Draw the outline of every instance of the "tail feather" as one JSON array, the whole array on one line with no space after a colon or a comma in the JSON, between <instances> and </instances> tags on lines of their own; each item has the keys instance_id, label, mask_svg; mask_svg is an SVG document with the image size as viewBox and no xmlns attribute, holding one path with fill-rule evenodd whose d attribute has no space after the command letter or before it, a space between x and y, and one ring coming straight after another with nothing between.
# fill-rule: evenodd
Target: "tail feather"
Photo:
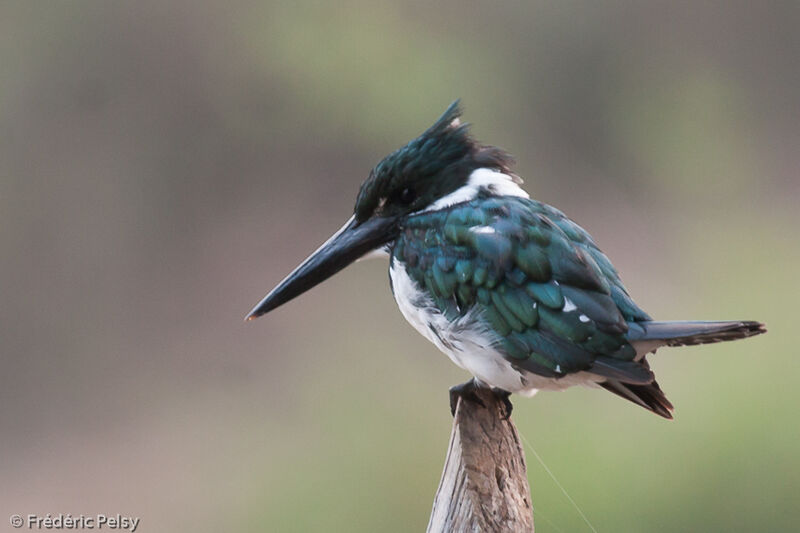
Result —
<instances>
[{"instance_id":1,"label":"tail feather","mask_svg":"<svg viewBox=\"0 0 800 533\"><path fill-rule=\"evenodd\" d=\"M634 361L623 361L607 357L598 357L587 371L595 374L613 380L628 384L646 385L652 382L655 378L645 360L644 364Z\"/></svg>"},{"instance_id":2,"label":"tail feather","mask_svg":"<svg viewBox=\"0 0 800 533\"><path fill-rule=\"evenodd\" d=\"M664 418L672 419L673 406L666 397L655 380L648 382L645 378L652 375L644 355L661 346L680 346L704 344L741 339L767 332L764 324L753 321L677 321L673 322L645 321L629 323L628 339L637 351L637 358L628 364L636 364L640 366L638 373L632 372L630 368L619 363L596 365L590 371L607 378L597 384L615 394L647 409Z\"/></svg>"},{"instance_id":3,"label":"tail feather","mask_svg":"<svg viewBox=\"0 0 800 533\"><path fill-rule=\"evenodd\" d=\"M646 385L639 385L624 383L614 380L607 380L598 385L617 395L651 411L654 413L667 419L673 419L672 413L675 408L666 397L655 380Z\"/></svg>"},{"instance_id":4,"label":"tail feather","mask_svg":"<svg viewBox=\"0 0 800 533\"><path fill-rule=\"evenodd\" d=\"M629 330L628 339L633 343L652 343L658 346L685 346L720 342L741 339L767 332L764 324L754 321L647 321L635 323Z\"/></svg>"}]
</instances>

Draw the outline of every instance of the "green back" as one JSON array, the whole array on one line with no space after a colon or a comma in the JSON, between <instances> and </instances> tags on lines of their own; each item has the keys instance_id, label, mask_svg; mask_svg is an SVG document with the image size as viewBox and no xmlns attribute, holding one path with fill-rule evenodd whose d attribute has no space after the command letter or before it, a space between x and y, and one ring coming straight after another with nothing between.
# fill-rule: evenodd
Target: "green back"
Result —
<instances>
[{"instance_id":1,"label":"green back","mask_svg":"<svg viewBox=\"0 0 800 533\"><path fill-rule=\"evenodd\" d=\"M393 249L393 260L402 260L410 277L429 294L438 308L452 322L474 309L496 335L495 347L517 366L544 376L557 377L589 368L598 357L632 361L636 353L626 339L629 323L650 319L629 297L613 265L597 247L588 233L555 208L533 200L513 197L487 197L460 204L445 210L414 215L407 219Z\"/></svg>"}]
</instances>

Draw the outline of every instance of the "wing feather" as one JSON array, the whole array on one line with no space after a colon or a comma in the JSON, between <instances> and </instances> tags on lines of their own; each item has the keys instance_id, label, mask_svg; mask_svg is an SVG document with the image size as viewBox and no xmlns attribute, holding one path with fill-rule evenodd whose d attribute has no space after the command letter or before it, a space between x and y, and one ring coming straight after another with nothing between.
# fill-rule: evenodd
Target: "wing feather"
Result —
<instances>
[{"instance_id":1,"label":"wing feather","mask_svg":"<svg viewBox=\"0 0 800 533\"><path fill-rule=\"evenodd\" d=\"M515 366L543 376L560 377L584 370L625 383L642 384L652 382L652 372L633 360L635 353L626 339L627 321L646 315L629 298L615 269L585 231L554 208L527 198L487 197L456 205L444 210L424 213L409 217L393 249L393 257L405 264L409 276L428 292L432 300L446 316L456 318L475 310L496 338L494 345Z\"/></svg>"}]
</instances>

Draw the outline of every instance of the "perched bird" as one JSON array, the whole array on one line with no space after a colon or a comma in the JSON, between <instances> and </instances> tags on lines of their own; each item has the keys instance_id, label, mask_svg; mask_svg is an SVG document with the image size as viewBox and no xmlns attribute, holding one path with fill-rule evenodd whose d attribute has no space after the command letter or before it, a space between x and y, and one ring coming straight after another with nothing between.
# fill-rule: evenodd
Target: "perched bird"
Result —
<instances>
[{"instance_id":1,"label":"perched bird","mask_svg":"<svg viewBox=\"0 0 800 533\"><path fill-rule=\"evenodd\" d=\"M475 376L471 381L451 389L451 408L459 396L479 401L473 390L479 386L491 387L503 399L510 415L509 393L531 396L541 389L559 390L576 385L600 386L663 417L672 418L673 407L657 383L645 357L661 346L684 346L740 339L766 332L764 325L754 321L655 321L632 300L607 256L599 249L589 234L557 209L533 199L520 187L522 180L511 171L512 158L500 148L479 144L460 121L461 109L456 100L429 129L376 164L359 190L353 216L327 241L273 289L246 317L251 320L289 301L365 255L388 255L390 281L394 298L407 321L455 363Z\"/></svg>"}]
</instances>

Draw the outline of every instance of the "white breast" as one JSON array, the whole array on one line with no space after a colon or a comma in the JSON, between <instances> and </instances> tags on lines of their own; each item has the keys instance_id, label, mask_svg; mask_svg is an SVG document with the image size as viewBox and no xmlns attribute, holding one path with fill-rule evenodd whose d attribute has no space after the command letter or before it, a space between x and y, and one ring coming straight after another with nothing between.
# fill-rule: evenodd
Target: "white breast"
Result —
<instances>
[{"instance_id":1,"label":"white breast","mask_svg":"<svg viewBox=\"0 0 800 533\"><path fill-rule=\"evenodd\" d=\"M467 371L487 385L531 397L540 389L561 390L574 385L591 383L590 376L580 373L557 380L540 376L514 368L494 347L495 335L482 321L476 312L471 311L454 322L449 321L437 308L430 297L421 290L414 280L410 278L403 263L393 257L390 269L390 276L395 299L401 312L408 322L421 334L435 345L457 365Z\"/></svg>"}]
</instances>

